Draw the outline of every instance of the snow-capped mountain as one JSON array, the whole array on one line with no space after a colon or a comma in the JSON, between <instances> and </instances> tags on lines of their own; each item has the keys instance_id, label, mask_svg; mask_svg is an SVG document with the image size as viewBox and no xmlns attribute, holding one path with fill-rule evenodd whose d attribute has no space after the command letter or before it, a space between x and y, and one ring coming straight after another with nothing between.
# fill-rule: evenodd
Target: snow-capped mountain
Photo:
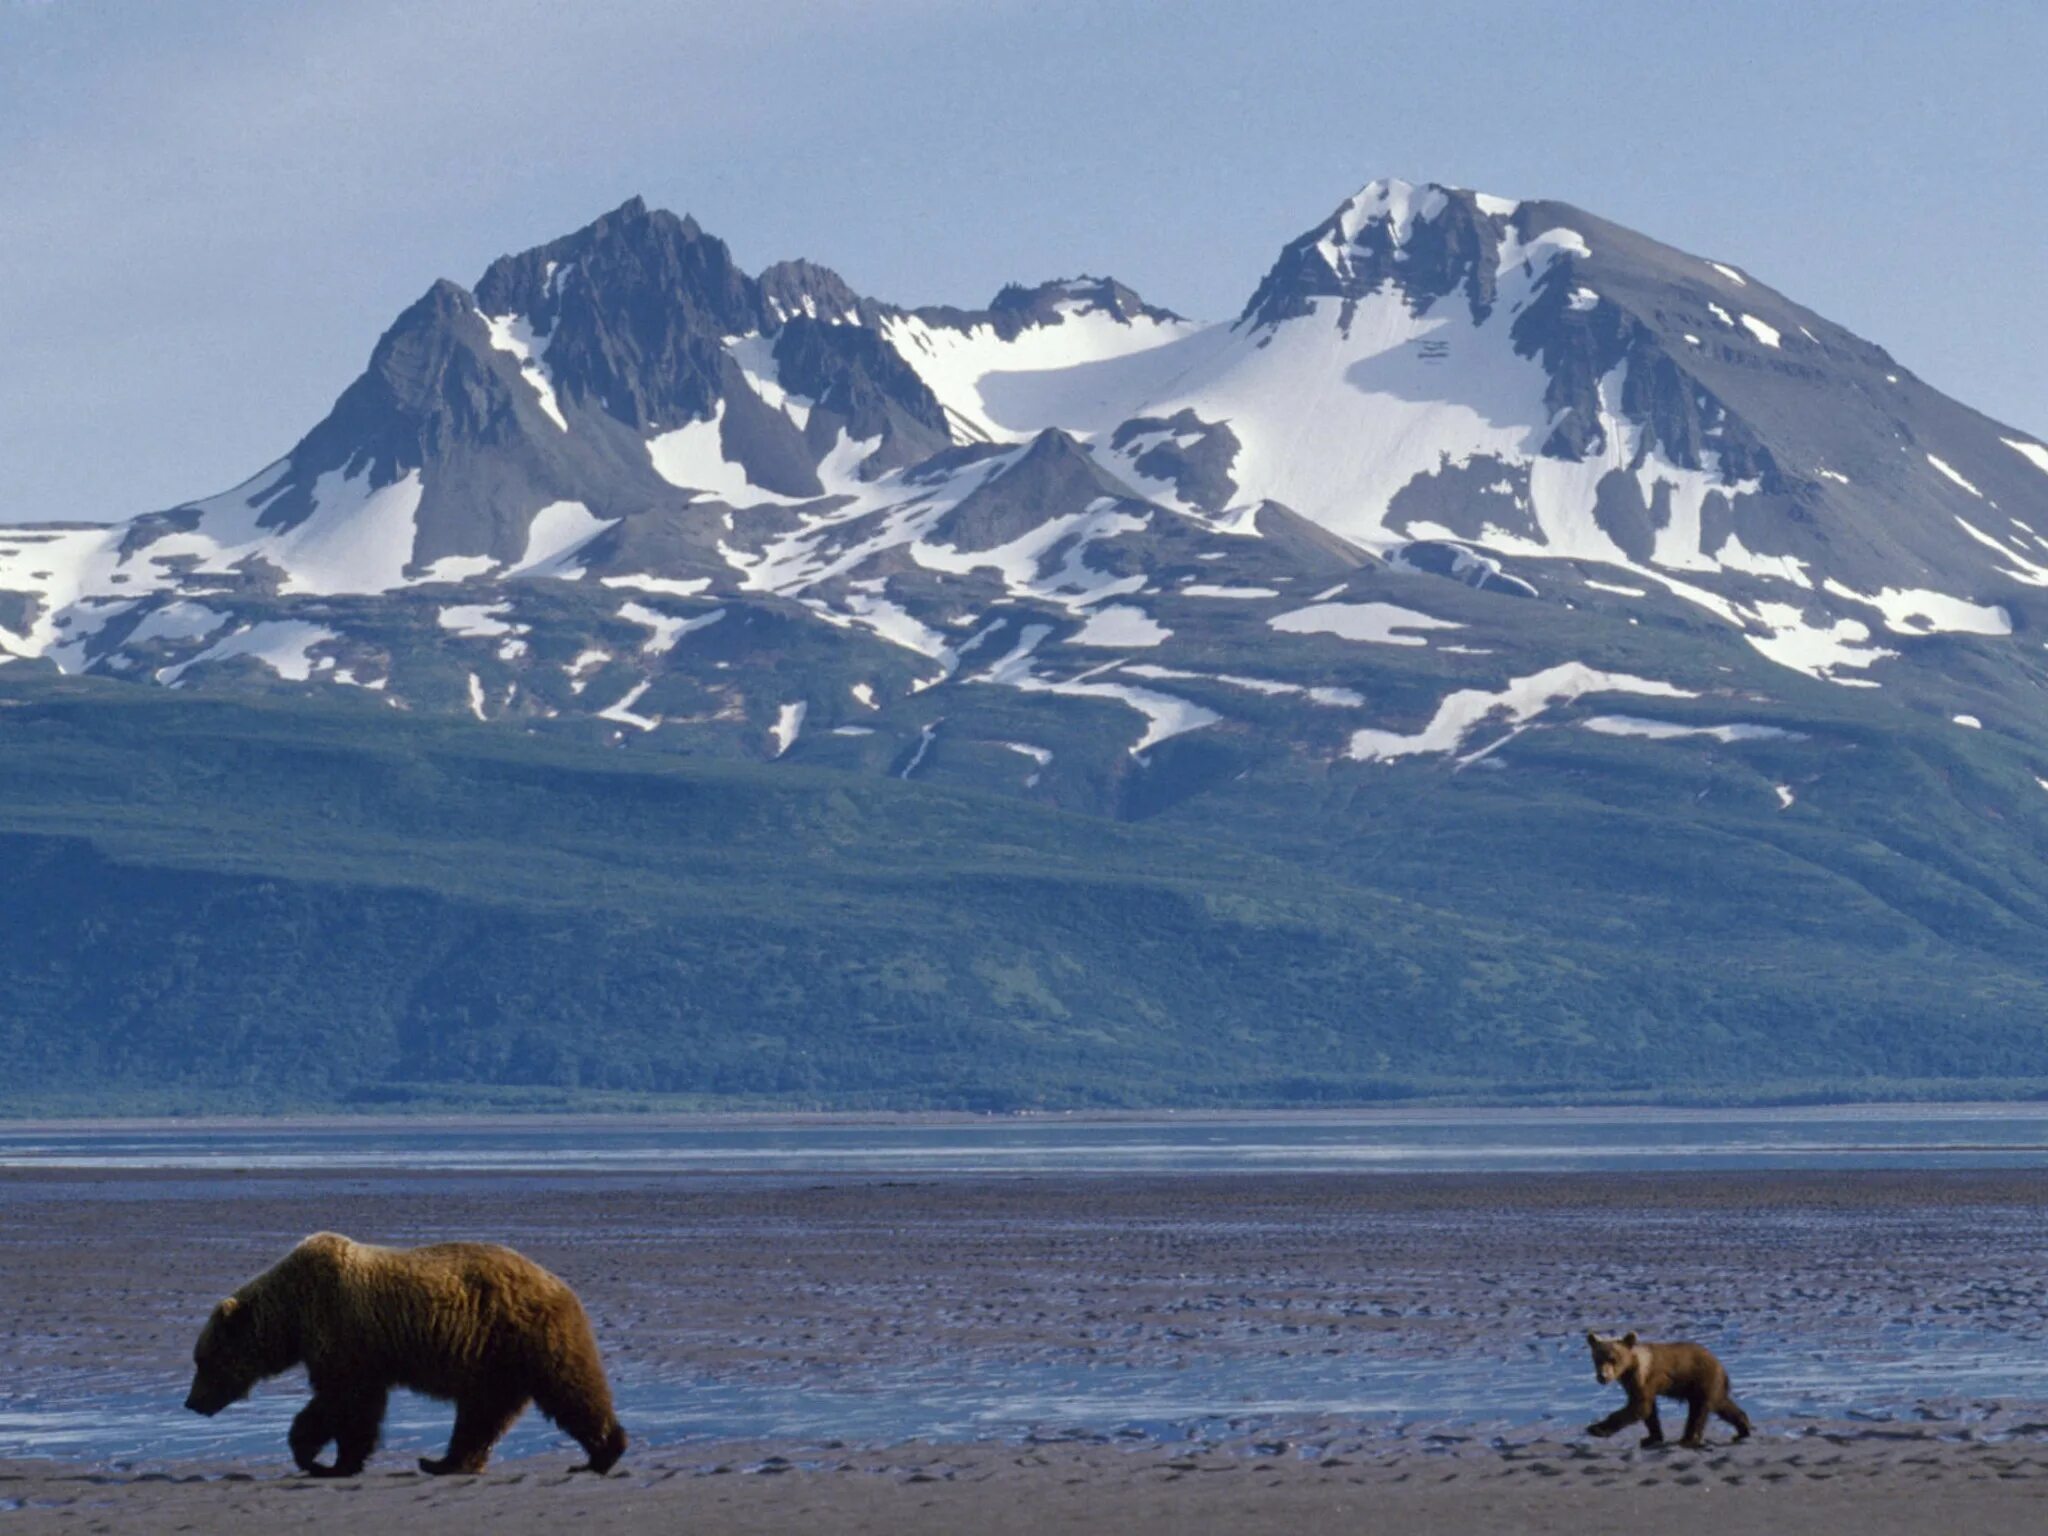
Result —
<instances>
[{"instance_id":1,"label":"snow-capped mountain","mask_svg":"<svg viewBox=\"0 0 2048 1536\"><path fill-rule=\"evenodd\" d=\"M1772 711L1825 688L1867 691L1873 706L1970 721L2048 754L2038 622L2048 616L2048 448L1937 393L1869 344L1729 263L1688 255L1571 207L1381 180L1285 247L1235 320L1191 322L1104 276L1004 288L985 310L908 309L859 295L826 267L785 260L753 276L694 222L630 202L574 234L492 264L471 290L441 280L398 318L329 414L280 460L221 496L124 521L0 529L0 648L16 664L194 686L376 690L395 707L453 711L606 741L945 777L1092 808L1152 805L1163 753L1200 745L1169 778L1186 793L1247 764L1482 763L1535 723L1733 751L1789 732Z\"/></svg>"}]
</instances>

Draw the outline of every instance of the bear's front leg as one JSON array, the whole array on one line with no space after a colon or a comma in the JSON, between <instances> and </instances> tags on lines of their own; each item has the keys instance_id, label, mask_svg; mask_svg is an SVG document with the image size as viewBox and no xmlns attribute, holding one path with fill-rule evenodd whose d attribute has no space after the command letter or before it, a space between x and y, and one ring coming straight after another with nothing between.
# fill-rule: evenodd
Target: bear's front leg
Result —
<instances>
[{"instance_id":1,"label":"bear's front leg","mask_svg":"<svg viewBox=\"0 0 2048 1536\"><path fill-rule=\"evenodd\" d=\"M388 1396L384 1388L352 1389L332 1397L333 1434L337 1450L333 1468L315 1470L313 1475L348 1477L359 1475L378 1441Z\"/></svg>"},{"instance_id":2,"label":"bear's front leg","mask_svg":"<svg viewBox=\"0 0 2048 1536\"><path fill-rule=\"evenodd\" d=\"M1640 1421L1645 1416L1638 1404L1633 1399L1605 1418L1587 1426L1586 1433L1598 1437L1610 1437L1633 1423Z\"/></svg>"},{"instance_id":3,"label":"bear's front leg","mask_svg":"<svg viewBox=\"0 0 2048 1536\"><path fill-rule=\"evenodd\" d=\"M331 1475L332 1469L318 1464L317 1457L334 1435L333 1403L317 1393L297 1414L288 1433L288 1445L294 1460L301 1472L313 1476Z\"/></svg>"},{"instance_id":4,"label":"bear's front leg","mask_svg":"<svg viewBox=\"0 0 2048 1536\"><path fill-rule=\"evenodd\" d=\"M1653 1400L1645 1413L1646 1434L1642 1443L1646 1446L1659 1446L1665 1443L1665 1439L1658 1410Z\"/></svg>"},{"instance_id":5,"label":"bear's front leg","mask_svg":"<svg viewBox=\"0 0 2048 1536\"><path fill-rule=\"evenodd\" d=\"M1699 1449L1705 1446L1705 1432L1710 1412L1708 1400L1702 1396L1690 1400L1687 1420L1680 1444L1686 1448Z\"/></svg>"}]
</instances>

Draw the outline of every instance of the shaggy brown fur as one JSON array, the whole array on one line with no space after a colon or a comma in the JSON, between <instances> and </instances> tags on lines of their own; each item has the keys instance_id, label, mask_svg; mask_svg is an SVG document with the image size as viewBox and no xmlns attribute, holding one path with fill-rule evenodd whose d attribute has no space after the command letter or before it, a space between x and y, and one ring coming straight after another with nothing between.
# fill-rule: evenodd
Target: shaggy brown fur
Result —
<instances>
[{"instance_id":1,"label":"shaggy brown fur","mask_svg":"<svg viewBox=\"0 0 2048 1536\"><path fill-rule=\"evenodd\" d=\"M288 1443L299 1468L315 1477L359 1474L377 1441L390 1388L401 1387L457 1404L453 1434L445 1457L419 1461L427 1473L482 1470L495 1443L531 1401L586 1449L590 1471L606 1472L626 1449L589 1321L571 1288L512 1249L487 1244L449 1243L404 1250L360 1244L338 1234L318 1233L215 1307L195 1347L196 1375L185 1406L208 1416L246 1396L257 1382L304 1363L314 1394L290 1428ZM337 1448L333 1465L316 1461L329 1441Z\"/></svg>"},{"instance_id":2,"label":"shaggy brown fur","mask_svg":"<svg viewBox=\"0 0 2048 1536\"><path fill-rule=\"evenodd\" d=\"M1620 1384L1629 1396L1623 1408L1587 1428L1589 1434L1606 1437L1637 1421L1646 1423L1645 1445L1662 1444L1664 1438L1657 1406L1659 1397L1685 1401L1689 1409L1681 1446L1701 1448L1709 1415L1716 1415L1735 1428L1737 1441L1749 1437L1751 1421L1730 1396L1728 1373L1712 1353L1700 1345L1685 1342L1643 1343L1632 1330L1617 1340L1589 1331L1587 1335L1598 1382Z\"/></svg>"}]
</instances>

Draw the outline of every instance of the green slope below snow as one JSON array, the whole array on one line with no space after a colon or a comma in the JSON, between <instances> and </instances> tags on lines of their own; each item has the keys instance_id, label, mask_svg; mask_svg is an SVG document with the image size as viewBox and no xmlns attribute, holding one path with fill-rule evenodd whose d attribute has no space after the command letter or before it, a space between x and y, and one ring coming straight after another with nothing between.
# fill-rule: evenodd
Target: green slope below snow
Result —
<instances>
[{"instance_id":1,"label":"green slope below snow","mask_svg":"<svg viewBox=\"0 0 2048 1536\"><path fill-rule=\"evenodd\" d=\"M1578 732L1533 732L1509 772L1449 775L1432 766L1258 773L1145 822L1112 822L854 774L595 750L362 704L202 699L109 684L19 681L0 694L0 1048L11 1066L0 1102L15 1108L264 1107L492 1096L970 1107L1298 1102L1448 1093L1714 1096L1878 1092L1931 1083L1994 1092L2048 1077L2041 848L2048 798L1988 739L1879 742L1781 818L1753 763Z\"/></svg>"}]
</instances>

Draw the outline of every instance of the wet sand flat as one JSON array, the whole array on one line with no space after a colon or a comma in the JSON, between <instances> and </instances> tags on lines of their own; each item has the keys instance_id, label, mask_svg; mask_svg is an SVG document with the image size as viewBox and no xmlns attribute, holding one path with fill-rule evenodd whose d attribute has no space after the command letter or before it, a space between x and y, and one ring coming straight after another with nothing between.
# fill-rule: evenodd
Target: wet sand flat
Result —
<instances>
[{"instance_id":1,"label":"wet sand flat","mask_svg":"<svg viewBox=\"0 0 2048 1536\"><path fill-rule=\"evenodd\" d=\"M2019 1172L949 1178L912 1181L358 1173L28 1171L0 1173L0 1423L14 1437L0 1470L0 1518L10 1529L238 1531L382 1520L395 1530L554 1530L576 1520L619 1531L1301 1531L1352 1520L1394 1530L1920 1531L2034 1529L2048 1492L2048 1176ZM445 1408L393 1430L365 1478L336 1485L289 1477L278 1423L304 1391L289 1377L211 1422L179 1412L193 1334L211 1303L312 1229L402 1243L466 1236L510 1242L573 1281L591 1309L637 1446L610 1479L566 1478L574 1448L528 1424L487 1477L438 1482L406 1470L447 1429ZM1762 1433L1697 1454L1584 1439L1577 1428L1619 1400L1593 1383L1579 1335L1588 1325L1699 1337L1721 1349ZM95 1423L120 1406L118 1435Z\"/></svg>"},{"instance_id":2,"label":"wet sand flat","mask_svg":"<svg viewBox=\"0 0 2048 1536\"><path fill-rule=\"evenodd\" d=\"M2048 1500L2048 1456L2039 1448L1823 1441L1750 1443L1739 1451L1647 1453L1537 1440L1504 1453L1255 1459L1158 1447L905 1446L782 1471L762 1446L737 1447L732 1461L647 1453L603 1480L566 1475L561 1457L510 1462L481 1477L441 1480L401 1471L330 1483L204 1466L166 1474L89 1473L48 1463L0 1463L0 1504L9 1530L238 1533L363 1526L392 1532L561 1531L761 1533L1033 1536L1039 1532L1226 1533L1284 1536L1338 1529L1409 1532L1719 1533L1723 1536L2036 1532Z\"/></svg>"}]
</instances>

